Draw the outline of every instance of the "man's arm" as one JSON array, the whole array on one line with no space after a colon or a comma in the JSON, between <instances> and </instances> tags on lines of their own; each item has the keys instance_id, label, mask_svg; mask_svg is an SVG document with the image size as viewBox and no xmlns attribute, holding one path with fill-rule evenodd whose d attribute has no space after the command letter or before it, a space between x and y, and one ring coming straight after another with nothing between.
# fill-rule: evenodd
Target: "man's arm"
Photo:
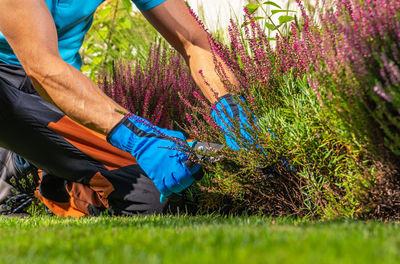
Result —
<instances>
[{"instance_id":1,"label":"man's arm","mask_svg":"<svg viewBox=\"0 0 400 264\"><path fill-rule=\"evenodd\" d=\"M57 35L53 19L44 0L0 0L0 30L4 35L27 73L39 94L56 105L66 114L78 122L103 134L107 134L115 124L121 120L122 116L115 109L128 112L108 97L89 79L80 72L62 60L59 54Z\"/></svg>"},{"instance_id":2,"label":"man's arm","mask_svg":"<svg viewBox=\"0 0 400 264\"><path fill-rule=\"evenodd\" d=\"M196 21L189 12L184 0L168 0L156 7L147 11L142 12L147 19L163 36L172 46L182 54L190 68L193 77L196 83L210 102L215 102L216 100L213 92L205 83L202 76L198 73L201 69L204 77L214 90L221 96L228 94L220 78L215 71L215 66L208 41L207 33L198 25ZM232 83L237 83L232 73L225 66L225 71L228 75Z\"/></svg>"}]
</instances>

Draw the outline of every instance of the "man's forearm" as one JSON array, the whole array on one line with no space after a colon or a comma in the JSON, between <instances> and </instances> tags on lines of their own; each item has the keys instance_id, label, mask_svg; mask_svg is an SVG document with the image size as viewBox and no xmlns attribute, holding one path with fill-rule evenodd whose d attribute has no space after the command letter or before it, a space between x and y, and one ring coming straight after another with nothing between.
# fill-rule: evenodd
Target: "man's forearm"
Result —
<instances>
[{"instance_id":1,"label":"man's forearm","mask_svg":"<svg viewBox=\"0 0 400 264\"><path fill-rule=\"evenodd\" d=\"M128 112L112 100L99 89L96 84L73 67L66 63L60 58L56 57L50 58L41 58L40 64L36 65L34 70L31 68L27 69L27 73L31 80L36 90L46 99L56 105L66 114L73 119L82 124L101 133L105 134L109 132L113 126L121 120L122 116L117 110Z\"/></svg>"},{"instance_id":2,"label":"man's forearm","mask_svg":"<svg viewBox=\"0 0 400 264\"><path fill-rule=\"evenodd\" d=\"M192 16L183 0L167 0L162 4L154 8L143 13L148 20L176 50L180 52L185 59L191 70L192 75L196 83L200 88L207 99L211 102L215 102L216 98L213 92L217 93L219 97L224 95L228 92L215 70L215 66L212 54L209 45L207 33L200 27ZM237 83L233 75L226 65L222 63L228 78L233 84ZM205 79L212 87L206 86ZM202 75L198 72L202 70Z\"/></svg>"},{"instance_id":3,"label":"man's forearm","mask_svg":"<svg viewBox=\"0 0 400 264\"><path fill-rule=\"evenodd\" d=\"M191 70L192 77L196 83L200 88L207 99L212 103L213 103L217 100L216 95L219 97L226 95L228 91L222 81L220 76L217 74L216 67L213 56L210 50L201 48L193 45L193 46L187 49L185 58ZM221 59L217 57L223 69L227 76L226 76L233 85L237 86L237 81L233 74ZM209 87L206 82L211 85Z\"/></svg>"}]
</instances>

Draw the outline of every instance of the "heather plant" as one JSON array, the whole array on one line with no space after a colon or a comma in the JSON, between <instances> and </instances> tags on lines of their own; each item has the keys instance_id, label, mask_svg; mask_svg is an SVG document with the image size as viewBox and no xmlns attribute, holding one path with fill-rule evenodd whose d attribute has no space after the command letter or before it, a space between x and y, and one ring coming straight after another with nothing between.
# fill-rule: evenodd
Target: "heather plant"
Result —
<instances>
[{"instance_id":1,"label":"heather plant","mask_svg":"<svg viewBox=\"0 0 400 264\"><path fill-rule=\"evenodd\" d=\"M306 49L304 54L313 60L312 67L313 77L310 83L328 111L336 114L337 119L342 120L341 125L349 132L349 136L355 135L359 141L366 142L366 147L372 152L384 159L387 152L383 145L393 154L397 160L400 153L400 58L400 5L399 1L381 0L355 1L350 0L340 0L334 9L327 10L320 17L321 27L314 26L314 31L305 35L312 36L317 40ZM303 8L303 17L308 20ZM299 45L304 47L304 42L301 40Z\"/></svg>"},{"instance_id":2,"label":"heather plant","mask_svg":"<svg viewBox=\"0 0 400 264\"><path fill-rule=\"evenodd\" d=\"M285 215L289 214L328 217L357 215L361 210L364 197L373 180L374 165L363 163L364 156L363 152L339 133L330 127L326 117L322 113L318 98L308 84L306 76L310 71L311 60L299 53L316 43L306 20L301 29L292 24L290 34L276 37L276 48L272 48L268 38L255 18L245 9L246 19L242 29L233 21L229 29L230 46L225 46L210 35L210 43L215 57L216 69L229 92L235 95L237 101L247 113L251 124L247 131L254 139L251 145L241 134L238 124L231 131L239 141L242 151L216 151L215 157L223 158L217 163L206 163L202 165L212 172L208 178L200 184L199 200L205 209L234 212L263 213L275 215ZM203 108L199 109L188 104L192 111L186 131L194 138L206 141L225 143L220 129L213 121L209 113L211 106L200 98ZM227 67L238 79L238 84L230 83L226 71ZM226 67L220 62L219 57L225 62ZM306 31L306 38L301 34Z\"/></svg>"},{"instance_id":3,"label":"heather plant","mask_svg":"<svg viewBox=\"0 0 400 264\"><path fill-rule=\"evenodd\" d=\"M400 5L399 1L379 0L358 1L348 0L338 1L335 7L324 12L319 19L321 25L313 25L302 8L305 28L303 38L297 42L300 47L305 47L304 55L312 61L310 83L323 106L322 110L327 117L329 123L335 130L346 136L353 145L357 145L369 153L365 163L374 163L377 168L374 174L374 182L366 196L365 202L370 209L370 215L386 218L399 218L399 206L396 201L400 199L399 169L400 141L399 83L400 21ZM315 38L315 43L306 43L304 39Z\"/></svg>"},{"instance_id":4,"label":"heather plant","mask_svg":"<svg viewBox=\"0 0 400 264\"><path fill-rule=\"evenodd\" d=\"M259 130L252 133L258 139L257 143L262 146L263 152L255 147L238 152L224 151L217 152L216 157L224 156L218 163L207 163L203 165L210 173L208 177L199 184L198 199L202 210L207 211L219 210L221 212L239 213L244 211L251 214L260 213L271 215L290 215L331 218L339 216L356 216L363 208L363 202L366 190L371 187L373 167L360 160L361 151L353 146L343 137L332 129L321 114L321 107L317 98L305 79L295 79L293 75L285 76L279 87L280 91L272 105L258 105L263 109L258 121ZM204 133L202 138L199 134L194 136L205 140L213 133ZM293 165L294 171L285 164L285 160ZM201 129L200 120L192 126ZM188 133L195 134L196 130L188 129ZM213 141L219 140L214 136Z\"/></svg>"},{"instance_id":5,"label":"heather plant","mask_svg":"<svg viewBox=\"0 0 400 264\"><path fill-rule=\"evenodd\" d=\"M373 141L365 141L366 136L373 133L360 133L358 123L381 120L392 122L389 131L395 131L397 119L388 118L397 112L396 86L387 88L384 82L397 85L397 60L393 59L400 42L392 42L389 50L385 45L377 54L385 53L386 57L372 55L365 58L366 53L354 57L366 64L355 65L351 54L358 54L361 46L368 49L390 38L373 40L366 34L360 42L342 42L345 34L352 36L345 23L327 24L332 17L341 17L344 1L339 1L338 8L325 11L319 19L321 27L312 21L299 1L302 18L291 24L285 34L277 34L273 48L259 21L245 8L245 22L241 27L232 21L228 30L229 40L227 46L209 35L209 42L214 57L215 69L227 89L244 110L249 121L249 126L244 128L254 140L248 140L242 135L238 120L231 120L234 126L231 132L240 147L241 151L207 149L211 152L185 150L195 160L194 154L205 154L210 158L200 161L207 174L202 180L182 196L197 212L258 213L273 215L290 215L331 218L341 216L362 216L369 212L379 212L380 194L393 201L397 196L390 195L393 185L383 189L375 189L377 180L389 167L370 153L368 146ZM114 75L106 77L101 85L106 92L133 113L143 116L157 125L172 128L174 119L177 128L181 127L189 137L202 141L226 144L224 134L211 116L212 105L203 97L188 74L188 70L177 54L159 46L152 50L145 67L119 64L114 66ZM377 136L385 134L385 129L366 123L364 127L371 127ZM390 214L399 217L394 203L382 205L390 208ZM382 68L370 76L360 74ZM205 84L213 90L213 84L203 77ZM232 73L238 82L232 83L228 77ZM376 0L363 2L367 7ZM350 27L357 27L354 19ZM382 62L370 65L375 60ZM383 91L375 88L379 84ZM398 4L392 4L395 11Z\"/></svg>"},{"instance_id":6,"label":"heather plant","mask_svg":"<svg viewBox=\"0 0 400 264\"><path fill-rule=\"evenodd\" d=\"M180 102L179 95L184 97L195 105L197 105L193 92L198 91L198 89L191 77L185 64L182 57L161 43L153 45L149 52L147 62L142 66L140 62L132 63L120 61L114 63L112 74L108 73L103 73L99 79L99 86L103 91L117 102L133 113L149 120L155 125L170 129L177 128L176 125L184 122L187 111L186 106Z\"/></svg>"}]
</instances>

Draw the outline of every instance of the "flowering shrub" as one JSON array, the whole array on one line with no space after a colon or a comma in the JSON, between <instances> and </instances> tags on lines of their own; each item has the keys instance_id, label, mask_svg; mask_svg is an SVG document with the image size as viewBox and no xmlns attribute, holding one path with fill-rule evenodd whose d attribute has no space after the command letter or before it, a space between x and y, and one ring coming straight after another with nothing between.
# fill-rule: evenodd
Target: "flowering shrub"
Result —
<instances>
[{"instance_id":1,"label":"flowering shrub","mask_svg":"<svg viewBox=\"0 0 400 264\"><path fill-rule=\"evenodd\" d=\"M233 151L227 148L210 153L218 162L203 161L202 165L208 171L206 177L183 196L200 212L218 211L232 213L244 212L277 215L319 216L328 218L340 216L357 216L376 209L378 194L374 188L377 175L393 174L383 160L375 159L365 148L370 148L362 139L369 138L368 143L379 147L380 143L371 139L386 136L386 143L396 154L399 132L398 106L399 100L398 55L400 34L398 28L399 4L384 0L353 1L339 0L335 10L328 10L320 16L320 25L315 24L307 15L300 1L298 1L302 14L302 19L291 24L286 35L277 35L275 48L271 48L270 41L254 18L245 8L245 21L242 28L232 21L229 31L229 40L227 45L215 40L209 33L209 40L215 63L215 68L226 88L246 112L250 125L246 130L255 139L251 145L242 135L237 121L232 120L234 127L232 131L242 151ZM226 144L224 135L210 115L211 105L204 98L188 74L178 55L165 49L157 48L152 51L145 67L136 66L135 70L130 66L116 65L113 77L107 76L101 85L107 93L132 112L148 119L157 125L171 128L173 120L192 138L202 141ZM238 84L229 82L227 69L237 78ZM389 195L393 189L392 185L384 191L386 197L397 198ZM393 209L389 214L399 217L399 212ZM203 81L212 89L205 76ZM373 13L367 17L367 11Z\"/></svg>"},{"instance_id":2,"label":"flowering shrub","mask_svg":"<svg viewBox=\"0 0 400 264\"><path fill-rule=\"evenodd\" d=\"M346 0L339 0L334 10L328 10L320 17L321 27L314 26L313 35L316 41L307 51L307 56L313 60L312 69L313 74L308 80L324 107L324 114L331 117L327 120L330 125L345 134L351 140L353 145L362 146L371 154L363 160L363 164L375 163L376 169L373 183L363 200L371 215L387 218L399 218L399 208L395 201L400 200L400 179L399 175L400 155L400 63L400 2L387 0L368 0L364 1Z\"/></svg>"},{"instance_id":3,"label":"flowering shrub","mask_svg":"<svg viewBox=\"0 0 400 264\"><path fill-rule=\"evenodd\" d=\"M290 34L286 36L277 36L276 49L272 48L268 39L254 18L245 10L246 18L242 29L232 21L229 31L230 38L228 46L216 41L210 34L210 42L214 56L217 70L227 89L237 97L241 95L244 101L237 98L243 109L248 109L247 116L252 117L249 132L256 141L249 147L237 128L232 132L240 141L243 151L237 152L227 150L218 152L225 158L217 164L202 164L213 173L213 179L202 183L203 193L198 194L205 208L219 209L236 212L244 210L249 213L261 212L274 215L286 215L290 214L331 217L339 215L354 215L360 206L360 201L363 191L369 186L371 178L371 166L362 168L359 163L360 151L353 148L348 141L327 125L326 117L322 116L317 98L304 79L306 74L310 72L312 59L301 53L316 42L312 34L310 22L305 16L301 30L292 23ZM195 138L207 141L224 143L221 131L216 127L205 108L211 109L203 100L204 109L192 108L192 113L197 122L191 121L186 131ZM239 87L229 83L225 68L219 63L218 58L222 58L239 82Z\"/></svg>"},{"instance_id":4,"label":"flowering shrub","mask_svg":"<svg viewBox=\"0 0 400 264\"><path fill-rule=\"evenodd\" d=\"M399 4L387 0L377 1L338 1L336 10L328 10L320 16L321 26L310 19L301 2L297 0L302 14L302 20L291 24L288 36L277 35L276 48L272 50L268 40L254 18L245 10L247 19L242 30L233 22L230 28L230 47L225 46L209 37L215 57L222 57L241 84L239 88L229 84L221 64L217 69L228 90L245 96L248 108L258 115L260 131L254 125L251 132L259 141L254 144L263 147L264 157L259 149L255 148L244 153L225 154L237 167L232 170L218 166L211 167L220 177L213 180L212 187L207 190L212 193L235 194L247 209L252 208L271 213L289 213L331 216L355 215L372 210L379 211L380 206L390 208L384 217L400 217L393 204L388 201L399 198L399 192L390 160L383 160L379 156L372 157L364 148L381 151L382 137L386 136L386 143L396 155L400 134L398 105L399 47ZM381 192L385 194L384 202L371 195L372 189L375 194L380 187L375 184L385 178ZM256 169L261 164L276 171L279 177L270 178L264 172ZM281 163L285 158L296 167L296 173L290 172ZM308 94L308 85L313 89L316 97ZM245 170L243 174L237 173L238 166ZM283 185L287 193L279 192ZM366 134L371 140L364 143ZM293 210L282 210L283 205ZM360 136L355 141L353 134ZM308 82L302 82L303 76Z\"/></svg>"},{"instance_id":5,"label":"flowering shrub","mask_svg":"<svg viewBox=\"0 0 400 264\"><path fill-rule=\"evenodd\" d=\"M150 51L146 64L142 67L139 63L135 64L131 63L126 64L119 62L114 65L112 74L104 74L99 79L99 87L108 95L131 112L144 118L152 122L152 124L165 128L173 129L177 123L183 123L188 110L185 105L180 102L179 97L180 95L196 106L197 102L192 92L199 91L188 71L187 67L180 55L158 44L153 46Z\"/></svg>"},{"instance_id":6,"label":"flowering shrub","mask_svg":"<svg viewBox=\"0 0 400 264\"><path fill-rule=\"evenodd\" d=\"M315 42L311 44L311 48L306 48L304 54L313 60L313 78L310 83L329 109L344 121L343 123L349 130L357 135L360 141L368 140L370 150L380 152L382 143L396 155L400 155L400 43L400 2L387 0L371 0L365 1L339 0L334 10L328 10L320 17L321 25L320 29L315 26L314 32L310 33L305 32L305 36L314 36ZM307 18L303 10L303 17Z\"/></svg>"}]
</instances>

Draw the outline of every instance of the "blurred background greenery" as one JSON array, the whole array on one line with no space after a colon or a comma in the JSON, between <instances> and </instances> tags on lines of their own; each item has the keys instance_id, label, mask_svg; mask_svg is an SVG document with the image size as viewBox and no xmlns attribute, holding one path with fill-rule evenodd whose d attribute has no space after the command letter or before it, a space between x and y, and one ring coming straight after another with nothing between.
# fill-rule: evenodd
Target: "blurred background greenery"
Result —
<instances>
[{"instance_id":1,"label":"blurred background greenery","mask_svg":"<svg viewBox=\"0 0 400 264\"><path fill-rule=\"evenodd\" d=\"M145 62L150 48L151 44L157 41L160 37L158 33L139 12L135 11L130 0L108 0L100 6L95 14L93 25L86 36L85 41L81 49L81 53L83 61L82 71L93 80L97 80L99 72L104 71L111 72L114 61L122 59L128 61L134 61Z\"/></svg>"}]
</instances>

